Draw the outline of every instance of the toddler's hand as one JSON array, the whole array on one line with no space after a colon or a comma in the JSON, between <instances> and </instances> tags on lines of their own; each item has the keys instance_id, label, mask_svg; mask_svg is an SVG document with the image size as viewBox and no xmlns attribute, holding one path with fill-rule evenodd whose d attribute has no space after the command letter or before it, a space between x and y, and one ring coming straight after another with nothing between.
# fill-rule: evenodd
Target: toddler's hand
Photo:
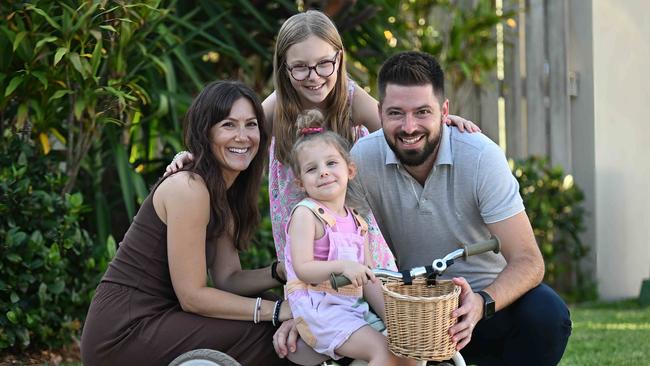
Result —
<instances>
[{"instance_id":1,"label":"toddler's hand","mask_svg":"<svg viewBox=\"0 0 650 366\"><path fill-rule=\"evenodd\" d=\"M364 286L368 281L368 280L375 281L375 277L371 269L364 265L356 262L350 261L343 261L343 270L341 274L349 279L354 287Z\"/></svg>"}]
</instances>

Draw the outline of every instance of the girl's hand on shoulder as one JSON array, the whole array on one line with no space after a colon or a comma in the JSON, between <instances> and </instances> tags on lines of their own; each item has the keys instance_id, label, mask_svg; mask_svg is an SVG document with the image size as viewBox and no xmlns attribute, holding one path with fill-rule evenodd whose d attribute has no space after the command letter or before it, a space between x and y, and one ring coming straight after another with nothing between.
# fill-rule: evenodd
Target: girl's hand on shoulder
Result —
<instances>
[{"instance_id":1,"label":"girl's hand on shoulder","mask_svg":"<svg viewBox=\"0 0 650 366\"><path fill-rule=\"evenodd\" d=\"M344 260L346 261L342 261L342 270L341 274L350 280L352 285L356 288L357 287L365 285L369 280L374 282L376 280L374 275L370 268L362 264L352 261Z\"/></svg>"},{"instance_id":2,"label":"girl's hand on shoulder","mask_svg":"<svg viewBox=\"0 0 650 366\"><path fill-rule=\"evenodd\" d=\"M182 151L175 155L172 161L166 168L163 177L165 177L178 171L182 169L184 165L193 161L194 157L190 152L186 151Z\"/></svg>"},{"instance_id":3,"label":"girl's hand on shoulder","mask_svg":"<svg viewBox=\"0 0 650 366\"><path fill-rule=\"evenodd\" d=\"M456 126L461 133L467 131L471 133L477 132L481 132L481 129L475 124L471 121L465 119L459 116L449 114L445 121L446 124L452 126Z\"/></svg>"}]
</instances>

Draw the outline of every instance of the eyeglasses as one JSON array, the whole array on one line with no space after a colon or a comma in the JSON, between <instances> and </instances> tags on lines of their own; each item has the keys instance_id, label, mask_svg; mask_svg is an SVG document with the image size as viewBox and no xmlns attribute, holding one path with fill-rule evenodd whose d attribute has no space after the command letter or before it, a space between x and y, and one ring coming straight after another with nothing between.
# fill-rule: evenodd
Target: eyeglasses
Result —
<instances>
[{"instance_id":1,"label":"eyeglasses","mask_svg":"<svg viewBox=\"0 0 650 366\"><path fill-rule=\"evenodd\" d=\"M319 77L328 77L332 75L335 69L336 62L338 58L339 51L338 50L332 60L324 60L319 62L314 66L301 65L297 65L292 67L286 66L294 80L298 81L302 81L306 79L310 76L312 69Z\"/></svg>"}]
</instances>

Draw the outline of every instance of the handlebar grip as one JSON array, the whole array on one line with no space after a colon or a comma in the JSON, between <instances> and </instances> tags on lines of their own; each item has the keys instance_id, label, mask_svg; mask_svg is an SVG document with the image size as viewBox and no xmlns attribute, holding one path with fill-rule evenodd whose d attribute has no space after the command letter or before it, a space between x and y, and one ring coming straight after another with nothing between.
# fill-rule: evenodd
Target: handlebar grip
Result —
<instances>
[{"instance_id":1,"label":"handlebar grip","mask_svg":"<svg viewBox=\"0 0 650 366\"><path fill-rule=\"evenodd\" d=\"M497 236L493 236L488 240L482 241L475 243L463 246L464 252L463 256L465 259L469 256L484 253L492 250L495 254L500 252L500 242Z\"/></svg>"},{"instance_id":2,"label":"handlebar grip","mask_svg":"<svg viewBox=\"0 0 650 366\"><path fill-rule=\"evenodd\" d=\"M333 272L330 277L330 283L333 289L338 291L338 288L351 284L351 281L346 277L342 275L335 275Z\"/></svg>"}]
</instances>

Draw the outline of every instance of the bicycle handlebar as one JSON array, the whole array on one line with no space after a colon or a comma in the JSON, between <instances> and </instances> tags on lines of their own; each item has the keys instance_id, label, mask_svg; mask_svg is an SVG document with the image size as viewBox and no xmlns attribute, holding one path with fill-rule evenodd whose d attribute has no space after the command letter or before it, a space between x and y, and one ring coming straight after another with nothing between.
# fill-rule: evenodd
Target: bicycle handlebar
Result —
<instances>
[{"instance_id":1,"label":"bicycle handlebar","mask_svg":"<svg viewBox=\"0 0 650 366\"><path fill-rule=\"evenodd\" d=\"M443 274L449 265L453 264L455 259L462 257L465 259L469 256L480 254L491 251L498 254L500 251L500 241L496 236L492 236L489 240L482 241L467 245L463 245L458 249L448 254L443 258L434 260L432 263L433 272L428 272L425 267L415 267L409 271L411 277L421 277L427 275L427 273L432 273L437 276ZM336 290L340 287L348 285L352 282L348 278L340 274L336 274L332 273L330 279L331 286ZM401 280L403 277L402 273L383 269L372 269L375 276L382 278L392 278Z\"/></svg>"},{"instance_id":2,"label":"bicycle handlebar","mask_svg":"<svg viewBox=\"0 0 650 366\"><path fill-rule=\"evenodd\" d=\"M500 251L500 242L497 236L492 236L490 239L472 244L463 246L464 252L464 257L465 259L469 256L480 254L490 251L492 251L497 255Z\"/></svg>"}]
</instances>

